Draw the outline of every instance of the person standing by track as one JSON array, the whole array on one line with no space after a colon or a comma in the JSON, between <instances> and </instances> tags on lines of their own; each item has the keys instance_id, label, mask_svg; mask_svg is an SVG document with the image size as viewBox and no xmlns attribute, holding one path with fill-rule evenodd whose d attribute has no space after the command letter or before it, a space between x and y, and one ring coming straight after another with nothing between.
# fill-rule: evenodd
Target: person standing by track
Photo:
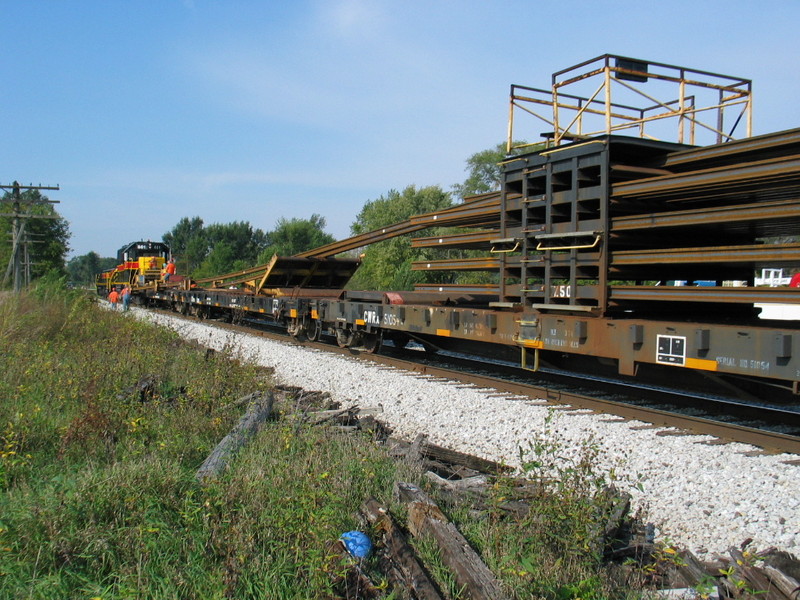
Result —
<instances>
[{"instance_id":1,"label":"person standing by track","mask_svg":"<svg viewBox=\"0 0 800 600\"><path fill-rule=\"evenodd\" d=\"M108 301L110 302L112 310L116 310L119 299L119 294L116 288L113 288L108 296Z\"/></svg>"},{"instance_id":2,"label":"person standing by track","mask_svg":"<svg viewBox=\"0 0 800 600\"><path fill-rule=\"evenodd\" d=\"M126 285L123 289L121 293L122 304L122 308L123 312L129 311L129 305L131 297L131 289L129 285Z\"/></svg>"}]
</instances>

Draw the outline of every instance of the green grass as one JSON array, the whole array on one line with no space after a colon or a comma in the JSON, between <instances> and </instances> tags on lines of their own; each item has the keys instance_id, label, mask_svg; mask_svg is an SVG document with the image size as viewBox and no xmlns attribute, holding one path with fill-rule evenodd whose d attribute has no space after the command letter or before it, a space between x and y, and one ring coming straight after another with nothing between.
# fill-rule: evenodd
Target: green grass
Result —
<instances>
[{"instance_id":1,"label":"green grass","mask_svg":"<svg viewBox=\"0 0 800 600\"><path fill-rule=\"evenodd\" d=\"M0 598L204 599L223 598L305 599L339 597L335 584L344 567L331 555L330 546L343 532L357 528L357 509L370 495L389 505L395 480L420 481L412 466L392 460L368 436L339 434L328 428L299 426L288 420L271 420L218 480L200 485L193 476L197 468L242 413L227 406L237 398L272 386L269 371L181 341L176 334L97 307L92 300L50 282L33 293L0 300L0 537ZM451 517L517 598L593 599L622 596L626 592L609 583L597 557L580 546L591 509L597 505L593 491L578 484L592 473L578 470L555 491L569 500L571 509L544 495L527 518L511 518L491 509L483 519L475 519L465 506L448 507ZM418 550L430 562L449 598L459 597L455 584L437 565L436 550L422 542ZM497 481L494 500L501 504L505 481ZM364 566L379 581L374 558ZM150 382L146 395L134 389L142 382Z\"/></svg>"}]
</instances>

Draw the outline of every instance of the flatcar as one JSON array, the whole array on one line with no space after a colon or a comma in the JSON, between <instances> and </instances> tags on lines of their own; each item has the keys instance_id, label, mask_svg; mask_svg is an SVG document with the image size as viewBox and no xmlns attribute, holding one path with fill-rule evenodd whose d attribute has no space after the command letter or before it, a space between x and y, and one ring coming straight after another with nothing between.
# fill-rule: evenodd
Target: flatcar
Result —
<instances>
[{"instance_id":1,"label":"flatcar","mask_svg":"<svg viewBox=\"0 0 800 600\"><path fill-rule=\"evenodd\" d=\"M282 324L297 338L317 339L327 331L340 346L376 351L386 338L401 346L414 339L427 347L508 357L532 372L547 367L733 391L744 397L795 399L800 392L800 322L761 318L762 307L772 304L800 307L800 288L757 286L754 273L765 268L800 270L800 244L795 241L800 221L800 128L754 137L749 130L750 81L656 63L606 55L553 75L553 90L545 90L553 111L545 147L509 156L503 165L501 190L469 199L462 204L291 257L276 257L267 265L198 282L196 287L169 288L157 285L141 290L142 300L205 317L270 319ZM415 270L488 271L496 274L495 284L417 286L414 291L388 292L344 289L360 261L336 256L369 243L434 226L464 227L466 232L413 239L412 247L485 249L486 257L415 262ZM630 118L623 113L632 106L598 99L599 90L618 80L647 84L659 81L678 85L679 99L656 103L658 118L673 117L678 120L678 141L664 141L650 134L652 92L646 94L649 106ZM605 81L590 99L564 94L563 85L587 80L596 75ZM715 116L704 128L716 136L712 144L698 145L694 135L704 112ZM531 100L535 89L512 87L512 106ZM699 107L696 97L707 88L717 94L710 107ZM599 131L588 131L589 116L605 120ZM741 121L748 125L746 135L734 140L732 132ZM576 114L562 127L564 114L571 105ZM633 126L638 136L619 135ZM700 87L690 100L686 89Z\"/></svg>"}]
</instances>

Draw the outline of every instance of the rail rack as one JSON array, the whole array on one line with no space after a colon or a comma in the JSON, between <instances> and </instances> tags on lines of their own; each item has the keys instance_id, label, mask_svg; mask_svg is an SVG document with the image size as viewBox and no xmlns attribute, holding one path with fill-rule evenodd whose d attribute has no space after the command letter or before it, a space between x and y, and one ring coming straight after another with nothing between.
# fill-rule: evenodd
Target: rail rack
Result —
<instances>
[{"instance_id":1,"label":"rail rack","mask_svg":"<svg viewBox=\"0 0 800 600\"><path fill-rule=\"evenodd\" d=\"M208 312L230 310L263 313L287 325L291 333L315 338L328 329L343 346L360 345L374 351L385 337L400 345L413 338L432 348L450 348L511 355L532 371L544 365L589 367L629 376L662 373L665 379L675 379L675 369L767 397L776 386L797 394L800 377L800 336L796 321L767 321L759 318L761 303L800 304L800 289L757 287L753 275L761 268L800 269L800 244L793 241L800 223L800 128L751 138L751 84L749 80L607 54L555 74L548 95L552 116L539 116L526 105L542 106L531 87L512 86L509 125L509 156L502 166L503 182L500 191L471 198L459 205L335 243L241 273L202 282L206 289L183 290L160 288L148 291L150 299ZM485 249L484 256L414 262L413 269L437 271L487 271L495 273L494 283L483 285L421 285L405 293L344 290L359 261L332 257L394 236L412 234L412 248ZM520 108L548 126L542 145L511 148ZM418 236L432 226L452 226L448 234ZM677 122L676 139L659 139L670 121ZM655 89L677 88L676 98L656 99ZM244 287L234 293L221 288L232 280ZM579 85L590 86L586 97L571 92ZM711 145L695 145L704 134L712 137ZM310 276L319 271L325 284ZM595 90L590 83L594 77L601 81ZM632 94L646 102L637 107Z\"/></svg>"}]
</instances>

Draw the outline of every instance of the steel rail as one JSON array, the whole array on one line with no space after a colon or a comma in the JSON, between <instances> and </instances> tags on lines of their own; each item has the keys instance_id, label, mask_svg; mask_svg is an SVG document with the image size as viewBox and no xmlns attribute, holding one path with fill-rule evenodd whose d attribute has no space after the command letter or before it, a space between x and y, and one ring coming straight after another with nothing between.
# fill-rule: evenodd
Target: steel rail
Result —
<instances>
[{"instance_id":1,"label":"steel rail","mask_svg":"<svg viewBox=\"0 0 800 600\"><path fill-rule=\"evenodd\" d=\"M315 343L313 347L324 349L335 353L364 359L374 363L401 368L408 371L464 382L510 394L542 400L579 409L587 409L606 414L610 414L631 420L637 420L662 426L685 430L688 434L709 435L725 440L748 444L774 452L800 454L800 438L789 435L761 430L745 426L719 422L705 418L678 414L663 410L637 406L536 384L512 382L498 378L459 371L386 356L333 347L322 343Z\"/></svg>"},{"instance_id":2,"label":"steel rail","mask_svg":"<svg viewBox=\"0 0 800 600\"><path fill-rule=\"evenodd\" d=\"M435 212L412 216L410 219L313 249L296 255L303 258L322 258L359 248L388 239L415 232L435 226L461 226L483 224L487 222L500 221L500 192L492 192L471 199L459 205Z\"/></svg>"},{"instance_id":3,"label":"steel rail","mask_svg":"<svg viewBox=\"0 0 800 600\"><path fill-rule=\"evenodd\" d=\"M214 326L304 347L320 350L427 375L466 383L512 395L526 397L577 409L587 409L600 413L686 431L688 435L708 435L727 441L748 444L770 452L800 454L800 437L762 430L750 427L715 421L710 419L674 413L667 411L633 405L538 384L513 382L499 378L440 367L399 358L365 352L350 348L341 348L322 342L297 341L289 337L285 332L277 333L248 326L214 322ZM157 311L180 319L191 320L195 318L168 311Z\"/></svg>"},{"instance_id":4,"label":"steel rail","mask_svg":"<svg viewBox=\"0 0 800 600\"><path fill-rule=\"evenodd\" d=\"M452 247L476 249L490 249L492 240L498 237L498 230L483 230L473 232L457 234L412 238L411 243L411 248Z\"/></svg>"},{"instance_id":5,"label":"steel rail","mask_svg":"<svg viewBox=\"0 0 800 600\"><path fill-rule=\"evenodd\" d=\"M749 182L767 183L800 178L800 155L793 156L774 158L742 164L728 165L673 175L661 176L612 185L611 194L612 198L652 198L684 192L688 189L717 189Z\"/></svg>"},{"instance_id":6,"label":"steel rail","mask_svg":"<svg viewBox=\"0 0 800 600\"><path fill-rule=\"evenodd\" d=\"M493 257L480 257L478 258L450 259L421 261L413 261L411 264L411 271L433 271L450 270L473 271L497 271L501 266L501 259ZM516 257L517 266L519 266L519 257Z\"/></svg>"},{"instance_id":7,"label":"steel rail","mask_svg":"<svg viewBox=\"0 0 800 600\"><path fill-rule=\"evenodd\" d=\"M454 293L452 292L496 295L499 294L499 287L494 284L444 284L429 283L425 284L414 284L415 291L440 292L445 292Z\"/></svg>"},{"instance_id":8,"label":"steel rail","mask_svg":"<svg viewBox=\"0 0 800 600\"><path fill-rule=\"evenodd\" d=\"M794 436L728 423L720 422L705 418L680 414L658 409L637 406L580 393L556 389L545 385L512 382L496 377L462 372L446 368L433 366L398 358L365 353L358 356L376 363L443 378L455 380L506 393L573 407L577 409L587 409L600 413L614 415L630 420L636 420L686 431L687 434L708 435L728 441L749 444L772 452L800 454L800 438ZM353 355L353 350L339 353Z\"/></svg>"},{"instance_id":9,"label":"steel rail","mask_svg":"<svg viewBox=\"0 0 800 600\"><path fill-rule=\"evenodd\" d=\"M665 158L663 166L667 168L683 167L695 163L723 160L736 159L743 154L774 151L780 147L795 145L800 145L800 128L732 141L722 144L717 144L675 152Z\"/></svg>"},{"instance_id":10,"label":"steel rail","mask_svg":"<svg viewBox=\"0 0 800 600\"><path fill-rule=\"evenodd\" d=\"M782 200L695 209L615 217L611 218L611 233L652 228L679 227L705 225L709 223L749 223L755 221L795 219L800 217L800 201L795 198L787 200Z\"/></svg>"},{"instance_id":11,"label":"steel rail","mask_svg":"<svg viewBox=\"0 0 800 600\"><path fill-rule=\"evenodd\" d=\"M749 444L772 452L800 454L800 438L780 433L765 431L750 427L714 421L710 419L674 413L658 409L637 406L540 385L511 382L498 378L475 374L467 374L443 368L376 355L369 355L368 359L381 364L400 367L404 369L444 378L457 380L515 395L544 400L581 409L589 409L597 412L674 428L701 435L710 435L721 439Z\"/></svg>"},{"instance_id":12,"label":"steel rail","mask_svg":"<svg viewBox=\"0 0 800 600\"><path fill-rule=\"evenodd\" d=\"M784 287L747 287L689 286L609 286L609 302L632 301L660 301L745 303L761 303L800 304L800 289Z\"/></svg>"},{"instance_id":13,"label":"steel rail","mask_svg":"<svg viewBox=\"0 0 800 600\"><path fill-rule=\"evenodd\" d=\"M621 267L643 265L705 264L738 263L736 264L759 262L766 264L770 262L777 263L784 261L791 261L796 262L800 257L800 244L770 244L731 246L716 246L702 247L615 251L611 253L610 266L612 270L617 270Z\"/></svg>"}]
</instances>

